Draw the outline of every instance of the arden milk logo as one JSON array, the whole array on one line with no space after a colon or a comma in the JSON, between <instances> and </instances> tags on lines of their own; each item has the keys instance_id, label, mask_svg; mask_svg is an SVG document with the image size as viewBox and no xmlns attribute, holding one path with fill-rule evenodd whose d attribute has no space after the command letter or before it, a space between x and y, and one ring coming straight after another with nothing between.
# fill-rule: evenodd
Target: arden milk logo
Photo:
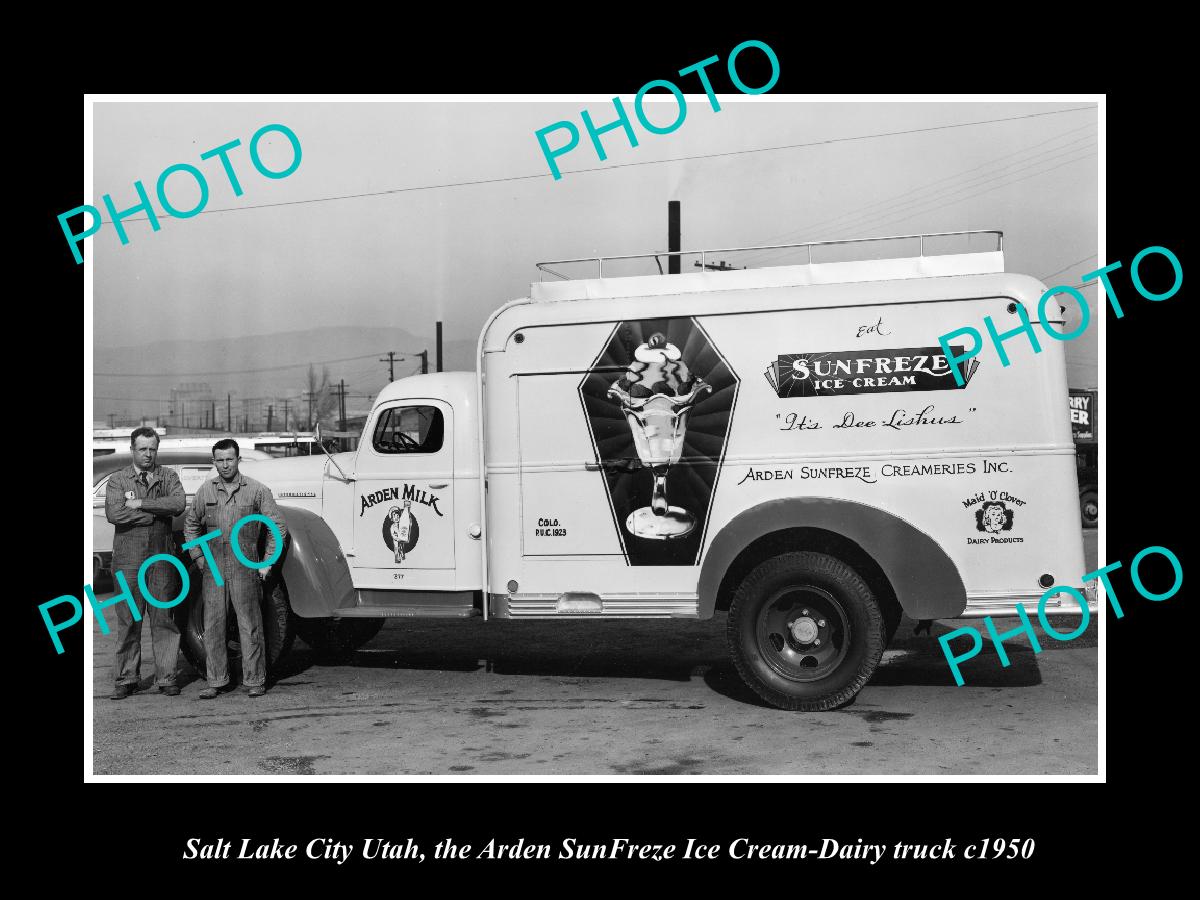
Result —
<instances>
[{"instance_id":1,"label":"arden milk logo","mask_svg":"<svg viewBox=\"0 0 1200 900\"><path fill-rule=\"evenodd\" d=\"M361 503L360 517L365 513L367 509L379 503L391 500L399 500L406 501L405 506L409 501L432 507L439 517L444 515L437 506L440 498L433 494L412 485L405 484L402 488L395 487L382 489L369 494L363 494L360 498Z\"/></svg>"},{"instance_id":2,"label":"arden milk logo","mask_svg":"<svg viewBox=\"0 0 1200 900\"><path fill-rule=\"evenodd\" d=\"M394 563L401 564L407 555L416 545L419 539L419 524L411 509L412 500L405 500L402 508L392 505L382 523L382 535L384 543L394 554Z\"/></svg>"},{"instance_id":3,"label":"arden milk logo","mask_svg":"<svg viewBox=\"0 0 1200 900\"><path fill-rule=\"evenodd\" d=\"M780 398L826 396L903 391L951 390L966 386L978 365L964 365L964 384L955 384L945 353L936 347L888 350L855 350L814 353L781 354L765 371L764 376ZM954 352L962 349L951 347Z\"/></svg>"}]
</instances>

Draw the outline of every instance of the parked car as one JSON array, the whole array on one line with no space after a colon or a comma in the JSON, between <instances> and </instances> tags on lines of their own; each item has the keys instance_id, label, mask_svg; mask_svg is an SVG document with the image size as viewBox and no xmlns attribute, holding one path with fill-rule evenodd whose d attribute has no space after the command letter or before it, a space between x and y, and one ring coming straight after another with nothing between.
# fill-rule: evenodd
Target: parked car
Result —
<instances>
[{"instance_id":1,"label":"parked car","mask_svg":"<svg viewBox=\"0 0 1200 900\"><path fill-rule=\"evenodd\" d=\"M116 452L93 458L93 588L98 587L102 581L107 584L112 578L111 564L114 527L105 517L105 497L108 481L112 474L133 464L130 452ZM159 465L173 469L181 478L189 504L200 483L216 474L212 464L211 451L187 450L183 451L161 451L157 457ZM245 459L262 460L272 458L265 452L245 449L240 455ZM173 531L182 533L182 515L174 519Z\"/></svg>"},{"instance_id":2,"label":"parked car","mask_svg":"<svg viewBox=\"0 0 1200 900\"><path fill-rule=\"evenodd\" d=\"M1096 528L1098 524L1099 503L1098 490L1098 473L1096 469L1079 469L1080 495L1080 508L1082 525L1086 528Z\"/></svg>"}]
</instances>

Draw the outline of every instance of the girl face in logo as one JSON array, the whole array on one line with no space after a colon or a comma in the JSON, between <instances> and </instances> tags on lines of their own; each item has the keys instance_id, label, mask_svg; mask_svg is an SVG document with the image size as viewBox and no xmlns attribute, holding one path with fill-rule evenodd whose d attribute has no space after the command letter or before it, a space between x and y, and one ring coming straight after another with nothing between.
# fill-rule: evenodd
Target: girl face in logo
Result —
<instances>
[{"instance_id":1,"label":"girl face in logo","mask_svg":"<svg viewBox=\"0 0 1200 900\"><path fill-rule=\"evenodd\" d=\"M997 532L1001 531L1006 520L1006 513L1004 508L999 505L995 505L988 508L984 514L984 520L985 530L989 532Z\"/></svg>"}]
</instances>

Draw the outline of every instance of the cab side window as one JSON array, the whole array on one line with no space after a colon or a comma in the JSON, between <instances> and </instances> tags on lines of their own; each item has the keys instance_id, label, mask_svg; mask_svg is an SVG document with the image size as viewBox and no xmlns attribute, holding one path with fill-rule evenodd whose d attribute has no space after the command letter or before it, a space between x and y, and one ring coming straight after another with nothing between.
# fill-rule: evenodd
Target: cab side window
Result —
<instances>
[{"instance_id":1,"label":"cab side window","mask_svg":"<svg viewBox=\"0 0 1200 900\"><path fill-rule=\"evenodd\" d=\"M377 452L386 454L409 453L436 453L442 448L444 433L444 422L442 412L435 406L402 406L386 409L381 415L373 433L373 447Z\"/></svg>"}]
</instances>

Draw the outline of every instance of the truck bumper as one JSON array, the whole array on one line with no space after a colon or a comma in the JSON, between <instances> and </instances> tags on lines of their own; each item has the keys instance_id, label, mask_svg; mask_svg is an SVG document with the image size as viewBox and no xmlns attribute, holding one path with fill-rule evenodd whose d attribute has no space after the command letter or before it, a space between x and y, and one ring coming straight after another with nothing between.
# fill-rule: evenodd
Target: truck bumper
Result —
<instances>
[{"instance_id":1,"label":"truck bumper","mask_svg":"<svg viewBox=\"0 0 1200 900\"><path fill-rule=\"evenodd\" d=\"M1044 591L986 592L968 593L967 606L957 619L1007 616L1016 616L1018 604L1024 607L1026 614L1032 617L1037 615ZM1065 592L1049 597L1044 606L1046 615L1084 616L1084 606L1075 595ZM1088 615L1098 612L1098 594L1095 581L1083 587L1073 587L1085 598Z\"/></svg>"}]
</instances>

